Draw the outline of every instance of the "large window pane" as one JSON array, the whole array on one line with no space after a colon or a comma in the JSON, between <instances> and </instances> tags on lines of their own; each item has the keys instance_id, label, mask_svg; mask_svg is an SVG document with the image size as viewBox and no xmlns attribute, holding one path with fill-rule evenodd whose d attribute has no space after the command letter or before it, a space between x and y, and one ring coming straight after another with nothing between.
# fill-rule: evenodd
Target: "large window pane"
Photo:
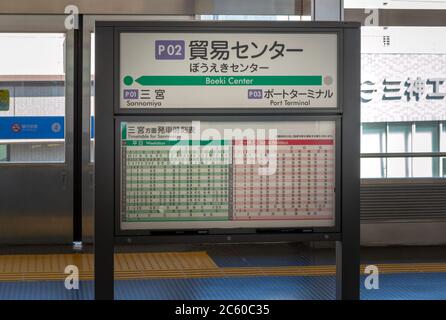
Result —
<instances>
[{"instance_id":1,"label":"large window pane","mask_svg":"<svg viewBox=\"0 0 446 320\"><path fill-rule=\"evenodd\" d=\"M412 159L413 163L413 177L438 177L440 176L439 171L439 164L440 160L441 159L437 158L419 157L421 158L414 158Z\"/></svg>"},{"instance_id":2,"label":"large window pane","mask_svg":"<svg viewBox=\"0 0 446 320\"><path fill-rule=\"evenodd\" d=\"M385 123L366 123L362 125L361 150L362 153L381 153L386 152L385 144L386 138L386 127Z\"/></svg>"},{"instance_id":3,"label":"large window pane","mask_svg":"<svg viewBox=\"0 0 446 320\"><path fill-rule=\"evenodd\" d=\"M398 153L411 152L411 139L412 123L388 123L387 148L387 152L392 153ZM387 177L397 178L410 177L410 160L407 158L388 158L387 161Z\"/></svg>"},{"instance_id":4,"label":"large window pane","mask_svg":"<svg viewBox=\"0 0 446 320\"><path fill-rule=\"evenodd\" d=\"M386 138L386 127L385 123L366 123L362 125L361 148L361 153L382 153L386 150L385 146ZM361 178L380 178L384 177L385 171L385 159L381 158L370 158L366 159L361 159Z\"/></svg>"},{"instance_id":5,"label":"large window pane","mask_svg":"<svg viewBox=\"0 0 446 320\"><path fill-rule=\"evenodd\" d=\"M438 123L426 122L427 123L420 122L415 124L415 132L413 142L413 152L435 152L439 151L439 141ZM413 158L413 177L439 177L439 158Z\"/></svg>"},{"instance_id":6,"label":"large window pane","mask_svg":"<svg viewBox=\"0 0 446 320\"><path fill-rule=\"evenodd\" d=\"M444 157L439 160L433 157L395 157L389 158L361 158L361 178L432 178L445 177L446 169L446 157ZM431 164L435 162L440 164L441 170L433 170ZM410 164L409 167L409 171L405 163L413 164L414 169L410 171Z\"/></svg>"},{"instance_id":7,"label":"large window pane","mask_svg":"<svg viewBox=\"0 0 446 320\"><path fill-rule=\"evenodd\" d=\"M387 149L387 152L392 153L411 152L411 139L412 123L389 123L388 126Z\"/></svg>"},{"instance_id":8,"label":"large window pane","mask_svg":"<svg viewBox=\"0 0 446 320\"><path fill-rule=\"evenodd\" d=\"M434 152L439 150L438 131L438 123L427 122L425 123L421 122L417 122L415 126L415 133L413 141L413 152Z\"/></svg>"},{"instance_id":9,"label":"large window pane","mask_svg":"<svg viewBox=\"0 0 446 320\"><path fill-rule=\"evenodd\" d=\"M385 175L385 169L384 165L385 163L385 159L381 158L365 158L361 159L361 178L383 178Z\"/></svg>"},{"instance_id":10,"label":"large window pane","mask_svg":"<svg viewBox=\"0 0 446 320\"><path fill-rule=\"evenodd\" d=\"M410 177L409 167L409 163L410 159L406 158L387 158L387 173L386 177L391 178L403 178Z\"/></svg>"},{"instance_id":11,"label":"large window pane","mask_svg":"<svg viewBox=\"0 0 446 320\"><path fill-rule=\"evenodd\" d=\"M446 152L446 122L443 122L439 125L441 126L440 141L440 151L442 152Z\"/></svg>"},{"instance_id":12,"label":"large window pane","mask_svg":"<svg viewBox=\"0 0 446 320\"><path fill-rule=\"evenodd\" d=\"M441 157L440 160L441 171L440 174L441 177L446 177L446 157Z\"/></svg>"},{"instance_id":13,"label":"large window pane","mask_svg":"<svg viewBox=\"0 0 446 320\"><path fill-rule=\"evenodd\" d=\"M64 47L65 35L61 33L0 33L0 47L8 50L0 50L0 89L3 97L0 110L0 162L63 162L65 157L64 139L65 135L65 83L64 60Z\"/></svg>"},{"instance_id":14,"label":"large window pane","mask_svg":"<svg viewBox=\"0 0 446 320\"><path fill-rule=\"evenodd\" d=\"M446 122L442 122L440 125L441 129L440 134L440 152L446 152ZM440 160L440 176L442 177L446 177L446 157L441 157Z\"/></svg>"},{"instance_id":15,"label":"large window pane","mask_svg":"<svg viewBox=\"0 0 446 320\"><path fill-rule=\"evenodd\" d=\"M9 146L5 145L0 145L0 162L7 161L7 154L8 156L7 147Z\"/></svg>"}]
</instances>

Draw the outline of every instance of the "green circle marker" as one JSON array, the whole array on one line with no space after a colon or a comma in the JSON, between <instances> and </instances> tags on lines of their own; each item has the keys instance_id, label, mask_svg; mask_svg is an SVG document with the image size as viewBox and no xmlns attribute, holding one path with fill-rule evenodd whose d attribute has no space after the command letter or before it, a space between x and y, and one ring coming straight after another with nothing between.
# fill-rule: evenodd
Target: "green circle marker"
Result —
<instances>
[{"instance_id":1,"label":"green circle marker","mask_svg":"<svg viewBox=\"0 0 446 320\"><path fill-rule=\"evenodd\" d=\"M123 82L124 80L124 84L130 86L132 83L133 85L133 78L130 76L125 76Z\"/></svg>"}]
</instances>

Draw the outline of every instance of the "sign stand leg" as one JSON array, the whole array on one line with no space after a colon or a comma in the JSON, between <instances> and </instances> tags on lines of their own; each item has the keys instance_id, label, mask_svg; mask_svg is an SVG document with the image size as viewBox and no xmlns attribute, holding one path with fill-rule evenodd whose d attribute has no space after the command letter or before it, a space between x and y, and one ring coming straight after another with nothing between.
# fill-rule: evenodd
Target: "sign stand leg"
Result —
<instances>
[{"instance_id":1,"label":"sign stand leg","mask_svg":"<svg viewBox=\"0 0 446 320\"><path fill-rule=\"evenodd\" d=\"M360 130L360 118L359 97L360 89L360 31L356 29L344 29L344 74L350 76L344 78L343 93L344 110L342 122L342 146L341 159L341 176L341 208L342 212L341 223L341 240L336 243L336 269L337 281L336 298L344 300L356 300L360 298L360 193Z\"/></svg>"},{"instance_id":2,"label":"sign stand leg","mask_svg":"<svg viewBox=\"0 0 446 320\"><path fill-rule=\"evenodd\" d=\"M96 51L97 55L96 62L96 96L95 151L95 205L94 238L94 268L95 300L114 300L114 216L115 204L113 199L114 191L114 142L113 138L114 126L114 122L112 113L113 97L110 93L113 88L113 71L110 67L113 63L113 55L109 54L113 49L113 28L106 27L96 29Z\"/></svg>"},{"instance_id":3,"label":"sign stand leg","mask_svg":"<svg viewBox=\"0 0 446 320\"><path fill-rule=\"evenodd\" d=\"M359 260L359 255L355 246L347 242L343 243L343 241L336 241L336 300L359 300L360 296L360 286L359 267L360 269Z\"/></svg>"}]
</instances>

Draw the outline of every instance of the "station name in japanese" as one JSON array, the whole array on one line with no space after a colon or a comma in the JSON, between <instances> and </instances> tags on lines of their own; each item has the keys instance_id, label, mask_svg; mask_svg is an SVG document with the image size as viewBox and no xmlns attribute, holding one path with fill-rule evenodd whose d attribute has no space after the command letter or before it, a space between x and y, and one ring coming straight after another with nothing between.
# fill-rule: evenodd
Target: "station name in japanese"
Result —
<instances>
[{"instance_id":1,"label":"station name in japanese","mask_svg":"<svg viewBox=\"0 0 446 320\"><path fill-rule=\"evenodd\" d=\"M189 60L190 64L189 68L191 73L199 72L204 73L248 72L253 73L263 70L269 69L269 66L256 63L254 59L261 58L271 60L279 59L284 57L288 54L294 54L303 52L303 48L289 47L284 43L273 41L269 43L259 43L252 41L247 42L237 41L231 43L226 40L192 40L188 41L182 40L155 40L155 60ZM249 63L227 63L231 60L247 60L252 61Z\"/></svg>"}]
</instances>

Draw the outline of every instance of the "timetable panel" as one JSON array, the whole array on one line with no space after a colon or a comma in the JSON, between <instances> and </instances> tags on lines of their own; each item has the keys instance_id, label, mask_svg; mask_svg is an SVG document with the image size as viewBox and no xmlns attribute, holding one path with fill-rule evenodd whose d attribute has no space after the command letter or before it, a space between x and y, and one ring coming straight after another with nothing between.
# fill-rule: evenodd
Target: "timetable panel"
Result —
<instances>
[{"instance_id":1,"label":"timetable panel","mask_svg":"<svg viewBox=\"0 0 446 320\"><path fill-rule=\"evenodd\" d=\"M121 122L120 175L120 207L121 230L240 228L268 228L333 227L335 220L335 138L336 128L335 121L230 122L215 122L192 121L188 122Z\"/></svg>"},{"instance_id":2,"label":"timetable panel","mask_svg":"<svg viewBox=\"0 0 446 320\"><path fill-rule=\"evenodd\" d=\"M234 220L267 220L282 219L286 220L295 219L330 219L333 211L335 178L334 177L334 139L330 138L319 139L297 138L289 139L277 139L277 169L275 174L267 175L256 174L259 169L259 165L239 164L234 164L234 181L233 185L234 203ZM265 142L253 141L257 146ZM243 143L241 140L235 143Z\"/></svg>"}]
</instances>

